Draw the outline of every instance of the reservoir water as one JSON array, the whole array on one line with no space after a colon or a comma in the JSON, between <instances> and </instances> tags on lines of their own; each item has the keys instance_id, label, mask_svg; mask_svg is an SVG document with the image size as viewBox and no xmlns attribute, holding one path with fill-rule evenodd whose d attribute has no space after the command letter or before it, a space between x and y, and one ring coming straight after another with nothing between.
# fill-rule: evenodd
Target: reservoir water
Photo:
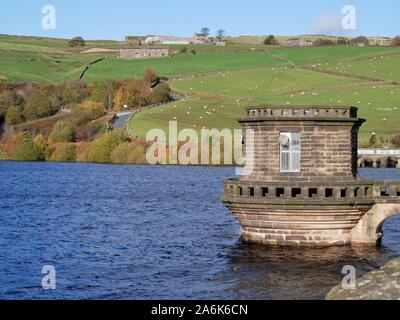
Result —
<instances>
[{"instance_id":1,"label":"reservoir water","mask_svg":"<svg viewBox=\"0 0 400 320\"><path fill-rule=\"evenodd\" d=\"M327 292L341 281L343 265L356 266L358 276L377 268L388 260L400 255L400 218L394 217L385 223L383 248L358 249L347 247L323 249L289 248L271 248L243 243L240 238L240 228L230 213L219 200L223 190L223 179L235 176L233 168L125 166L85 164L0 162L0 299L258 299L323 299ZM363 178L400 180L400 170L393 169L379 170L365 169L360 172ZM54 266L56 270L56 289L47 291L42 289L42 266Z\"/></svg>"}]
</instances>

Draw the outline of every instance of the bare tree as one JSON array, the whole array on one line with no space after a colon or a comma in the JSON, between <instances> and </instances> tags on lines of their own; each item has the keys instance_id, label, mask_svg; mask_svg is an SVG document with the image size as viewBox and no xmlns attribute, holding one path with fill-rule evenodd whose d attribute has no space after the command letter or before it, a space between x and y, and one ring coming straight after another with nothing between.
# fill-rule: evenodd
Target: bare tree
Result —
<instances>
[{"instance_id":1,"label":"bare tree","mask_svg":"<svg viewBox=\"0 0 400 320\"><path fill-rule=\"evenodd\" d=\"M225 37L226 33L227 32L223 29L219 29L217 32L217 39L221 40L221 39Z\"/></svg>"},{"instance_id":2,"label":"bare tree","mask_svg":"<svg viewBox=\"0 0 400 320\"><path fill-rule=\"evenodd\" d=\"M204 27L201 29L201 33L207 36L207 38L210 34L210 29L206 27Z\"/></svg>"}]
</instances>

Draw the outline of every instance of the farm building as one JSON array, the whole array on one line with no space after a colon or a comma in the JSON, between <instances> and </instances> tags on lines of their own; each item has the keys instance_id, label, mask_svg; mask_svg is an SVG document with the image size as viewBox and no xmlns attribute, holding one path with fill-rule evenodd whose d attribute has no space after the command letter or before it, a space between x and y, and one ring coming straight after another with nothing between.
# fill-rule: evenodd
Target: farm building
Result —
<instances>
[{"instance_id":1,"label":"farm building","mask_svg":"<svg viewBox=\"0 0 400 320\"><path fill-rule=\"evenodd\" d=\"M138 48L124 48L120 49L120 58L125 59L144 59L155 58L166 57L170 56L170 50L166 48L141 47L136 47Z\"/></svg>"},{"instance_id":2,"label":"farm building","mask_svg":"<svg viewBox=\"0 0 400 320\"><path fill-rule=\"evenodd\" d=\"M361 37L357 37L350 40L350 44L354 46L362 47L369 46L370 44L368 38L367 38L363 36L359 36Z\"/></svg>"},{"instance_id":3,"label":"farm building","mask_svg":"<svg viewBox=\"0 0 400 320\"><path fill-rule=\"evenodd\" d=\"M307 47L314 46L314 42L312 40L301 38L290 38L284 42L284 46L291 47Z\"/></svg>"}]
</instances>

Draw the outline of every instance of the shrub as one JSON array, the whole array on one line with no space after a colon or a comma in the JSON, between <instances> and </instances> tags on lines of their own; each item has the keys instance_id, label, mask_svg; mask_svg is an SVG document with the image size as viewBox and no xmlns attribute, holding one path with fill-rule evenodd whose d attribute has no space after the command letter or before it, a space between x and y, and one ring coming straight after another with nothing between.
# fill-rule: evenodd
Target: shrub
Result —
<instances>
[{"instance_id":1,"label":"shrub","mask_svg":"<svg viewBox=\"0 0 400 320\"><path fill-rule=\"evenodd\" d=\"M158 80L159 78L156 74L154 70L150 68L146 69L143 75L143 80L147 82L149 84L151 84Z\"/></svg>"},{"instance_id":2,"label":"shrub","mask_svg":"<svg viewBox=\"0 0 400 320\"><path fill-rule=\"evenodd\" d=\"M396 146L399 147L400 147L400 134L397 134L393 136L391 140L391 143Z\"/></svg>"},{"instance_id":3,"label":"shrub","mask_svg":"<svg viewBox=\"0 0 400 320\"><path fill-rule=\"evenodd\" d=\"M147 163L146 156L146 148L142 145L136 145L130 153L127 159L127 163L132 164L145 164Z\"/></svg>"},{"instance_id":4,"label":"shrub","mask_svg":"<svg viewBox=\"0 0 400 320\"><path fill-rule=\"evenodd\" d=\"M86 46L86 43L82 37L78 36L76 37L75 37L68 41L68 45L71 47L82 47Z\"/></svg>"},{"instance_id":5,"label":"shrub","mask_svg":"<svg viewBox=\"0 0 400 320\"><path fill-rule=\"evenodd\" d=\"M79 127L103 116L104 114L104 107L102 103L90 101L86 101L82 103L75 105L71 105L70 107L72 111L72 116L74 124L78 127Z\"/></svg>"},{"instance_id":6,"label":"shrub","mask_svg":"<svg viewBox=\"0 0 400 320\"><path fill-rule=\"evenodd\" d=\"M264 41L264 45L278 45L278 41L277 40L273 35L269 35Z\"/></svg>"},{"instance_id":7,"label":"shrub","mask_svg":"<svg viewBox=\"0 0 400 320\"><path fill-rule=\"evenodd\" d=\"M34 142L30 134L25 133L23 136L22 143L16 145L14 149L11 154L11 159L17 161L44 161L45 159L44 153L40 150L40 149Z\"/></svg>"},{"instance_id":8,"label":"shrub","mask_svg":"<svg viewBox=\"0 0 400 320\"><path fill-rule=\"evenodd\" d=\"M76 161L79 162L86 162L87 160L87 155L89 151L90 145L90 143L86 142L80 142L75 144L76 148L77 158L76 156Z\"/></svg>"},{"instance_id":9,"label":"shrub","mask_svg":"<svg viewBox=\"0 0 400 320\"><path fill-rule=\"evenodd\" d=\"M92 142L92 143L89 149L87 157L87 161L91 162L100 163L110 163L111 159L110 158L111 153L114 149L127 140L125 134L123 130L118 130L105 134L96 140Z\"/></svg>"},{"instance_id":10,"label":"shrub","mask_svg":"<svg viewBox=\"0 0 400 320\"><path fill-rule=\"evenodd\" d=\"M71 79L65 81L57 86L53 91L55 92L54 97L56 105L61 106L65 106L69 104L76 103L80 103L89 97L91 93L90 89L84 81L80 80Z\"/></svg>"},{"instance_id":11,"label":"shrub","mask_svg":"<svg viewBox=\"0 0 400 320\"><path fill-rule=\"evenodd\" d=\"M151 104L155 104L157 103L169 101L171 98L171 90L168 84L166 83L162 83L156 87L150 95L148 99L148 103Z\"/></svg>"},{"instance_id":12,"label":"shrub","mask_svg":"<svg viewBox=\"0 0 400 320\"><path fill-rule=\"evenodd\" d=\"M22 113L19 109L18 107L10 107L7 111L5 116L5 120L7 125L17 125L21 123L22 121Z\"/></svg>"},{"instance_id":13,"label":"shrub","mask_svg":"<svg viewBox=\"0 0 400 320\"><path fill-rule=\"evenodd\" d=\"M42 134L40 134L36 136L33 141L35 145L39 148L41 152L45 154L47 147L47 143L45 139Z\"/></svg>"},{"instance_id":14,"label":"shrub","mask_svg":"<svg viewBox=\"0 0 400 320\"><path fill-rule=\"evenodd\" d=\"M74 140L75 129L73 125L68 122L60 120L54 126L50 134L49 139L52 142L73 142Z\"/></svg>"},{"instance_id":15,"label":"shrub","mask_svg":"<svg viewBox=\"0 0 400 320\"><path fill-rule=\"evenodd\" d=\"M372 147L378 147L380 144L380 140L376 134L372 134L370 138L369 139L369 146Z\"/></svg>"},{"instance_id":16,"label":"shrub","mask_svg":"<svg viewBox=\"0 0 400 320\"><path fill-rule=\"evenodd\" d=\"M76 147L74 144L69 143L67 144L63 144L58 147L55 151L52 156L52 160L59 162L75 162L77 158L77 154Z\"/></svg>"},{"instance_id":17,"label":"shrub","mask_svg":"<svg viewBox=\"0 0 400 320\"><path fill-rule=\"evenodd\" d=\"M22 107L25 102L25 101L24 97L19 94L16 90L5 90L1 92L0 93L0 116L2 116L6 114L7 110L11 107Z\"/></svg>"},{"instance_id":18,"label":"shrub","mask_svg":"<svg viewBox=\"0 0 400 320\"><path fill-rule=\"evenodd\" d=\"M40 90L35 90L28 99L24 109L23 114L26 120L33 120L38 119L44 117L50 116L56 113L59 110L53 106L47 95L44 91Z\"/></svg>"},{"instance_id":19,"label":"shrub","mask_svg":"<svg viewBox=\"0 0 400 320\"><path fill-rule=\"evenodd\" d=\"M111 163L118 164L123 164L127 163L128 158L130 154L133 150L133 146L130 142L125 142L116 147L111 153L110 157Z\"/></svg>"}]
</instances>

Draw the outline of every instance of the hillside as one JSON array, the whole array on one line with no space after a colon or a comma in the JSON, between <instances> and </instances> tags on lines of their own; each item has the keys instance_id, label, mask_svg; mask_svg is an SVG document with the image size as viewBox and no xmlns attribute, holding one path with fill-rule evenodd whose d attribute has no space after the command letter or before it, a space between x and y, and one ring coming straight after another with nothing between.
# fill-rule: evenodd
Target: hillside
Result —
<instances>
[{"instance_id":1,"label":"hillside","mask_svg":"<svg viewBox=\"0 0 400 320\"><path fill-rule=\"evenodd\" d=\"M253 41L256 37L244 37L228 40L235 43L222 47L199 45L188 48L196 54L178 54L171 58L165 58L136 61L121 60L115 57L115 53L85 54L79 52L94 48L117 49L120 44L115 41L87 41L87 47L80 49L72 49L67 46L67 40L29 37L0 36L0 82L24 82L56 84L68 79L78 79L82 71L89 62L102 58L102 61L90 67L83 79L88 83L102 79L119 79L142 75L147 68L154 69L157 75L170 78L170 86L185 98L178 102L140 113L133 118L131 127L136 136L144 137L149 129L156 127L167 128L169 120L178 120L180 128L230 128L237 127L235 119L243 114L243 107L250 104L278 104L293 105L298 104L353 105L360 107L360 112L368 121L361 131L361 137L364 141L374 132L387 137L399 132L398 125L400 117L399 89L400 75L400 49L387 47L331 47L297 48L271 47L261 45L259 41ZM172 50L178 52L183 46L171 46Z\"/></svg>"},{"instance_id":2,"label":"hillside","mask_svg":"<svg viewBox=\"0 0 400 320\"><path fill-rule=\"evenodd\" d=\"M232 66L230 71L221 71L205 75L198 75L194 78L182 77L171 82L172 88L185 96L184 100L159 109L145 112L138 115L132 120L131 126L137 135L143 137L150 128L159 127L166 128L169 120L177 119L181 128L194 128L199 130L204 127L221 129L225 128L238 127L235 119L243 115L243 107L247 105L272 104L294 105L298 104L329 105L352 105L360 107L360 115L369 121L361 128L361 140L367 140L372 132L388 137L399 132L398 124L400 120L400 88L397 82L400 78L399 49L370 47L366 48L340 47L327 47L325 48L279 49L266 52L265 63L270 59L275 62L275 66L249 65L238 71L238 65Z\"/></svg>"}]
</instances>

